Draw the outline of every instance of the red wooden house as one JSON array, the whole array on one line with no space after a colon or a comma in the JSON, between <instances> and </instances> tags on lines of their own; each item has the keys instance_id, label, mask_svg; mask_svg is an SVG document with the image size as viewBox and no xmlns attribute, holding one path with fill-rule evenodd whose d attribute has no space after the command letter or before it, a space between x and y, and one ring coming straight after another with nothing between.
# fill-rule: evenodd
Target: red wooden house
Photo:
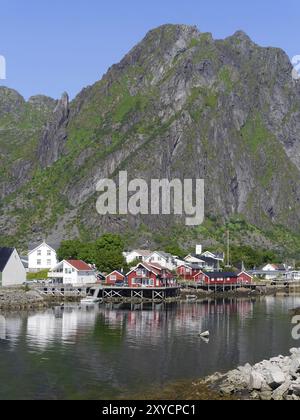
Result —
<instances>
[{"instance_id":1,"label":"red wooden house","mask_svg":"<svg viewBox=\"0 0 300 420\"><path fill-rule=\"evenodd\" d=\"M168 287L174 284L175 282L173 274L168 270L156 264L143 263L139 263L136 267L127 274L128 284L129 287L164 287Z\"/></svg>"},{"instance_id":2,"label":"red wooden house","mask_svg":"<svg viewBox=\"0 0 300 420\"><path fill-rule=\"evenodd\" d=\"M194 281L194 277L202 270L197 266L194 266L194 267L191 265L186 264L188 265L183 265L178 267L176 271L178 276L187 281Z\"/></svg>"},{"instance_id":3,"label":"red wooden house","mask_svg":"<svg viewBox=\"0 0 300 420\"><path fill-rule=\"evenodd\" d=\"M114 271L105 277L107 286L108 285L112 285L113 286L118 281L125 281L125 276L121 273L118 271Z\"/></svg>"},{"instance_id":4,"label":"red wooden house","mask_svg":"<svg viewBox=\"0 0 300 420\"><path fill-rule=\"evenodd\" d=\"M206 273L201 271L194 276L194 282L199 283L210 285L220 285L247 284L251 284L253 279L248 273L244 272L239 273L217 272Z\"/></svg>"}]
</instances>

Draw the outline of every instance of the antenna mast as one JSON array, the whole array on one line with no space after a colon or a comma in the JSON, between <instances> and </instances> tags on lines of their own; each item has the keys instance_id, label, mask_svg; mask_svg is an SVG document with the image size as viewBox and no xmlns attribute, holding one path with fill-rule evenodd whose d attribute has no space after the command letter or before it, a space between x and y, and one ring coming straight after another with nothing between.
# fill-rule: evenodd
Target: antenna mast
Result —
<instances>
[{"instance_id":1,"label":"antenna mast","mask_svg":"<svg viewBox=\"0 0 300 420\"><path fill-rule=\"evenodd\" d=\"M231 231L227 230L227 267L228 267L232 266L230 264L230 232Z\"/></svg>"}]
</instances>

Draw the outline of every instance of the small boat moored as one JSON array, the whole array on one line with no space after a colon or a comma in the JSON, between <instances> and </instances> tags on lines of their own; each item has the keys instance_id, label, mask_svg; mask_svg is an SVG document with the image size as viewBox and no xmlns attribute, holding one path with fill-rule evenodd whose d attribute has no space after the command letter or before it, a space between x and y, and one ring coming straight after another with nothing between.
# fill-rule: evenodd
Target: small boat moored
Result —
<instances>
[{"instance_id":1,"label":"small boat moored","mask_svg":"<svg viewBox=\"0 0 300 420\"><path fill-rule=\"evenodd\" d=\"M86 298L85 298L81 300L81 304L86 305L91 305L103 302L103 300L100 296L99 298L99 292L100 288L99 287L95 289L90 289L89 293Z\"/></svg>"},{"instance_id":2,"label":"small boat moored","mask_svg":"<svg viewBox=\"0 0 300 420\"><path fill-rule=\"evenodd\" d=\"M83 299L82 299L80 303L84 305L90 305L102 302L102 299L101 298L97 298L92 296L88 296L90 297L87 297Z\"/></svg>"}]
</instances>

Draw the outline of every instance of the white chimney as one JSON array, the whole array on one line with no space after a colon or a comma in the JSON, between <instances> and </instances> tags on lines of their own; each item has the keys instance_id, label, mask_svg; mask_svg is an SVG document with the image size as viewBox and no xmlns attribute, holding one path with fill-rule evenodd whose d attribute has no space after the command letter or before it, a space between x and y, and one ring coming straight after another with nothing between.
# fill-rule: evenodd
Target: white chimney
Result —
<instances>
[{"instance_id":1,"label":"white chimney","mask_svg":"<svg viewBox=\"0 0 300 420\"><path fill-rule=\"evenodd\" d=\"M203 250L202 245L196 245L196 255L201 255Z\"/></svg>"}]
</instances>

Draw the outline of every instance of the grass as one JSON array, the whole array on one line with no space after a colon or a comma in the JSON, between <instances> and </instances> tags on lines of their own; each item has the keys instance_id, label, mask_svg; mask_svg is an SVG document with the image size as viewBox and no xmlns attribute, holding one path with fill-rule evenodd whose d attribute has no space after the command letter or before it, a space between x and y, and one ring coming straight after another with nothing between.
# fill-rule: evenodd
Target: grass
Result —
<instances>
[{"instance_id":1,"label":"grass","mask_svg":"<svg viewBox=\"0 0 300 420\"><path fill-rule=\"evenodd\" d=\"M30 281L45 279L49 278L48 277L48 274L49 270L44 270L34 273L27 273L27 280Z\"/></svg>"}]
</instances>

